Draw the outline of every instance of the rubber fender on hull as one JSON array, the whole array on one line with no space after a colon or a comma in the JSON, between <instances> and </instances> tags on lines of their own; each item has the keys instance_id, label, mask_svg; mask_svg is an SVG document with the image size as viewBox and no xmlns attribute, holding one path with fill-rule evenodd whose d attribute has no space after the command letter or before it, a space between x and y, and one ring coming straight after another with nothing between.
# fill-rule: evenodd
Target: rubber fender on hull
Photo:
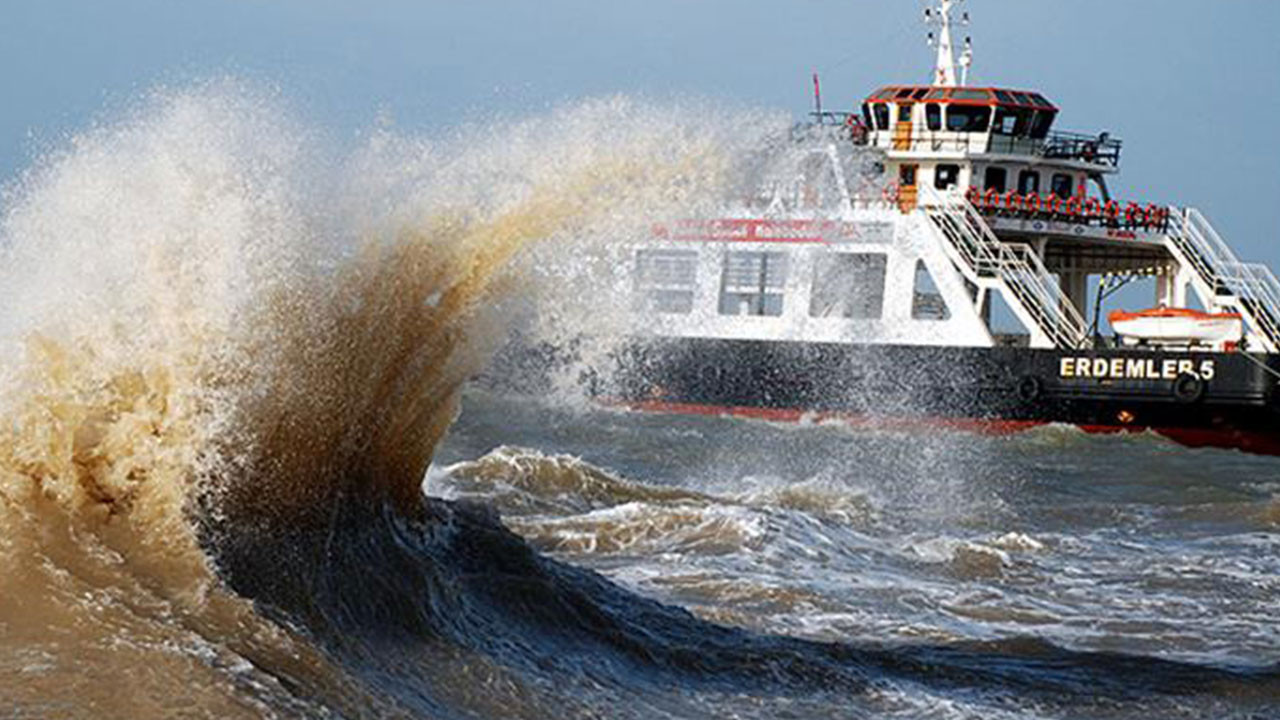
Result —
<instances>
[{"instance_id":1,"label":"rubber fender on hull","mask_svg":"<svg viewBox=\"0 0 1280 720\"><path fill-rule=\"evenodd\" d=\"M1201 401L1204 397L1207 389L1206 384L1202 379L1189 373L1182 373L1173 380L1172 391L1175 398L1179 403L1191 404Z\"/></svg>"},{"instance_id":2,"label":"rubber fender on hull","mask_svg":"<svg viewBox=\"0 0 1280 720\"><path fill-rule=\"evenodd\" d=\"M1020 400L1027 403L1033 402L1039 398L1043 391L1043 383L1040 378L1033 375L1028 375L1021 378L1017 386L1017 393Z\"/></svg>"}]
</instances>

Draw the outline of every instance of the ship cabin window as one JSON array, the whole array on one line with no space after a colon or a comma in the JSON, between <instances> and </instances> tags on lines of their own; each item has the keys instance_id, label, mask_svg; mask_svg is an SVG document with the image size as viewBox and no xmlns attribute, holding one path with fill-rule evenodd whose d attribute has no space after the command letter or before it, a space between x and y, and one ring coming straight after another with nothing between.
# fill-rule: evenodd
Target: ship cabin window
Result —
<instances>
[{"instance_id":1,"label":"ship cabin window","mask_svg":"<svg viewBox=\"0 0 1280 720\"><path fill-rule=\"evenodd\" d=\"M991 108L985 106L951 105L947 109L947 127L949 131L969 133L984 133L989 130L991 118Z\"/></svg>"},{"instance_id":2,"label":"ship cabin window","mask_svg":"<svg viewBox=\"0 0 1280 720\"><path fill-rule=\"evenodd\" d=\"M1026 109L1003 107L998 107L995 113L994 133L1001 135L1021 137L1026 136L1031 125L1034 112Z\"/></svg>"},{"instance_id":3,"label":"ship cabin window","mask_svg":"<svg viewBox=\"0 0 1280 720\"><path fill-rule=\"evenodd\" d=\"M987 190L994 190L1000 193L1004 193L1007 188L1008 173L1005 168L992 166L985 169L984 188Z\"/></svg>"},{"instance_id":4,"label":"ship cabin window","mask_svg":"<svg viewBox=\"0 0 1280 720\"><path fill-rule=\"evenodd\" d=\"M942 129L942 105L935 103L930 103L925 106L927 128L931 131L938 131Z\"/></svg>"},{"instance_id":5,"label":"ship cabin window","mask_svg":"<svg viewBox=\"0 0 1280 720\"><path fill-rule=\"evenodd\" d=\"M1074 181L1071 175L1063 173L1055 173L1052 178L1051 185L1051 193L1064 200L1072 198L1074 187Z\"/></svg>"},{"instance_id":6,"label":"ship cabin window","mask_svg":"<svg viewBox=\"0 0 1280 720\"><path fill-rule=\"evenodd\" d=\"M937 189L944 190L954 187L959 183L960 173L961 169L959 165L951 164L941 164L935 167L935 186Z\"/></svg>"},{"instance_id":7,"label":"ship cabin window","mask_svg":"<svg viewBox=\"0 0 1280 720\"><path fill-rule=\"evenodd\" d=\"M819 257L816 264L811 296L810 316L816 318L877 319L882 316L887 264L886 254L862 253L840 253Z\"/></svg>"},{"instance_id":8,"label":"ship cabin window","mask_svg":"<svg viewBox=\"0 0 1280 720\"><path fill-rule=\"evenodd\" d=\"M784 290L789 266L789 257L783 252L730 252L725 255L719 310L721 315L740 315L778 317L783 313Z\"/></svg>"},{"instance_id":9,"label":"ship cabin window","mask_svg":"<svg viewBox=\"0 0 1280 720\"><path fill-rule=\"evenodd\" d=\"M868 103L863 103L861 108L863 124L870 129L875 129L875 125L871 109L871 105Z\"/></svg>"},{"instance_id":10,"label":"ship cabin window","mask_svg":"<svg viewBox=\"0 0 1280 720\"><path fill-rule=\"evenodd\" d=\"M899 122L910 122L912 119L912 111L913 105L909 103L900 103L898 106L898 116L897 118Z\"/></svg>"},{"instance_id":11,"label":"ship cabin window","mask_svg":"<svg viewBox=\"0 0 1280 720\"><path fill-rule=\"evenodd\" d=\"M877 103L872 106L873 108L875 123L874 127L879 130L888 130L890 123L890 112L888 104L884 103Z\"/></svg>"},{"instance_id":12,"label":"ship cabin window","mask_svg":"<svg viewBox=\"0 0 1280 720\"><path fill-rule=\"evenodd\" d=\"M917 169L917 165L902 165L899 171L899 184L903 187L915 187L917 183L916 177Z\"/></svg>"},{"instance_id":13,"label":"ship cabin window","mask_svg":"<svg viewBox=\"0 0 1280 720\"><path fill-rule=\"evenodd\" d=\"M1049 132L1056 117L1056 112L1047 110L1041 110L1036 112L1034 120L1031 127L1030 135L1032 139L1042 140L1048 137Z\"/></svg>"},{"instance_id":14,"label":"ship cabin window","mask_svg":"<svg viewBox=\"0 0 1280 720\"><path fill-rule=\"evenodd\" d=\"M950 313L949 308L937 287L932 275L923 260L918 260L916 265L912 309L912 319L919 320L946 321L950 319Z\"/></svg>"},{"instance_id":15,"label":"ship cabin window","mask_svg":"<svg viewBox=\"0 0 1280 720\"><path fill-rule=\"evenodd\" d=\"M636 310L670 314L689 314L693 307L696 282L697 252L686 250L639 250L636 254Z\"/></svg>"},{"instance_id":16,"label":"ship cabin window","mask_svg":"<svg viewBox=\"0 0 1280 720\"><path fill-rule=\"evenodd\" d=\"M1018 185L1018 192L1022 195L1039 194L1040 190L1040 175L1037 171L1029 170L1024 170L1019 174Z\"/></svg>"}]
</instances>

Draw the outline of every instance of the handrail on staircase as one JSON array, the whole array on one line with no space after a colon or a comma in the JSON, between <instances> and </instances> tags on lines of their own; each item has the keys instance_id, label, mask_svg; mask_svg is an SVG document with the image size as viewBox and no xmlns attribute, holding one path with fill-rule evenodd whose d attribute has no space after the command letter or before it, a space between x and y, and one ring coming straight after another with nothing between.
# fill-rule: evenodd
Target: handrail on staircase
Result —
<instances>
[{"instance_id":1,"label":"handrail on staircase","mask_svg":"<svg viewBox=\"0 0 1280 720\"><path fill-rule=\"evenodd\" d=\"M1084 320L1074 305L1069 301L1038 255L1029 245L1002 243L968 200L958 193L945 197L925 185L921 194L921 204L961 257L976 275L994 274L1022 306L1050 340L1060 346L1080 347L1085 340L1086 333Z\"/></svg>"}]
</instances>

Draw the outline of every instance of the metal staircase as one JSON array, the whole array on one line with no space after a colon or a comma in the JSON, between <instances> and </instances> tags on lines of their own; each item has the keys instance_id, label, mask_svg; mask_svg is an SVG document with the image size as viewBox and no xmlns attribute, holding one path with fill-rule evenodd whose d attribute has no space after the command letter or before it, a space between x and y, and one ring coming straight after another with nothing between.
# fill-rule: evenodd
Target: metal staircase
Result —
<instances>
[{"instance_id":1,"label":"metal staircase","mask_svg":"<svg viewBox=\"0 0 1280 720\"><path fill-rule=\"evenodd\" d=\"M1005 243L998 239L982 217L965 197L954 194L942 195L928 187L921 187L920 206L932 225L946 240L945 246L966 279L978 286L1001 290L1012 309L1022 322L1043 336L1042 344L1058 348L1083 348L1087 343L1087 327L1079 312L1062 291L1055 277L1048 272L1039 256L1030 246L1019 243Z\"/></svg>"},{"instance_id":2,"label":"metal staircase","mask_svg":"<svg viewBox=\"0 0 1280 720\"><path fill-rule=\"evenodd\" d=\"M1204 297L1211 298L1214 305L1238 312L1253 331L1266 352L1275 353L1280 350L1280 283L1266 265L1242 263L1201 213L1193 208L1170 208L1170 226L1166 240L1169 251L1183 267L1191 270L1193 282Z\"/></svg>"}]
</instances>

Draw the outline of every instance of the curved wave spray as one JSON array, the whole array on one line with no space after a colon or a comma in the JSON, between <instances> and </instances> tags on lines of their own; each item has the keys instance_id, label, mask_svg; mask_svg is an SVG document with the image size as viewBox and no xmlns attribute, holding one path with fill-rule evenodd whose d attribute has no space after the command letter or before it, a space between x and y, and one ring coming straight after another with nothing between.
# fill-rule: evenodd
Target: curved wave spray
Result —
<instances>
[{"instance_id":1,"label":"curved wave spray","mask_svg":"<svg viewBox=\"0 0 1280 720\"><path fill-rule=\"evenodd\" d=\"M206 645L256 658L250 664L288 666L309 652L220 586L218 570L245 586L280 590L279 604L296 609L313 588L298 578L321 550L298 539L322 537L357 507L411 519L426 513L420 487L434 447L454 416L457 391L501 333L494 287L517 299L521 283L510 262L533 242L599 236L709 197L724 184L735 144L745 141L738 128L620 98L581 103L538 118L474 128L434 143L378 129L348 156L329 152L322 134L295 121L277 97L230 80L155 92L125 117L89 130L31 170L6 194L0 284L3 288L0 455L0 568L7 591L0 612L5 627L51 628L79 622L102 629L84 636L80 651L112 643L138 646L156 625L138 619L176 614L183 629L154 641ZM38 629L2 642L35 654L18 670L37 680L15 702L39 705L76 661L111 677L113 664L128 666L114 650L77 658L47 643ZM239 707L280 693L279 683L246 672L253 694L211 679L202 707ZM304 670L340 688L342 673L311 651ZM110 707L114 691L106 684L83 692ZM253 645L266 643L277 657L267 662ZM135 647L139 663L162 653ZM32 598L62 598L43 611ZM103 596L86 605L75 599L82 592ZM114 606L122 626L103 620Z\"/></svg>"}]
</instances>

